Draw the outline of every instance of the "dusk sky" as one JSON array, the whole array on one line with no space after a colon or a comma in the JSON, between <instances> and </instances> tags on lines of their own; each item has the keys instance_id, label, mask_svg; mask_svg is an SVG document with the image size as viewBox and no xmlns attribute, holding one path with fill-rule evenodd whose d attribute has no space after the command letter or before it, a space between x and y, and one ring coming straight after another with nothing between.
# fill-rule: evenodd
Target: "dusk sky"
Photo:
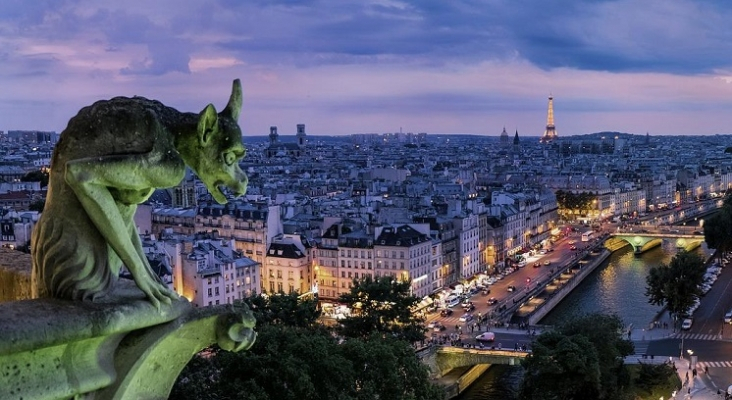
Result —
<instances>
[{"instance_id":1,"label":"dusk sky","mask_svg":"<svg viewBox=\"0 0 732 400\"><path fill-rule=\"evenodd\" d=\"M381 0L2 0L0 7L0 130L48 130L61 132L80 108L103 98L137 95L155 99L181 111L198 112L211 102L221 110L229 97L232 79L241 78L245 98L240 122L244 135L266 135L273 124L281 135L293 135L297 123L305 123L308 135L337 135L392 132L463 133L498 136L503 128L524 136L540 136L544 131L548 94L554 95L555 121L559 137L608 130L651 135L732 133L732 1L650 0L419 0L403 1Z\"/></svg>"}]
</instances>

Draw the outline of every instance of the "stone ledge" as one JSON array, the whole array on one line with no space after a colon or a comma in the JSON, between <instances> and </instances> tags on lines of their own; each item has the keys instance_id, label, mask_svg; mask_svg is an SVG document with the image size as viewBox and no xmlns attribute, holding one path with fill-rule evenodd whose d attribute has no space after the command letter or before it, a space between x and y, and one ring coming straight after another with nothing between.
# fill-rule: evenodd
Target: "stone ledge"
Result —
<instances>
[{"instance_id":1,"label":"stone ledge","mask_svg":"<svg viewBox=\"0 0 732 400\"><path fill-rule=\"evenodd\" d=\"M184 297L170 305L162 304L160 312L147 300L132 281L121 280L111 296L98 302L75 302L48 298L4 303L0 303L0 321L13 321L13 323L4 323L0 325L0 355L53 346L62 343L68 343L116 333L123 333L172 321L191 309L191 305Z\"/></svg>"},{"instance_id":2,"label":"stone ledge","mask_svg":"<svg viewBox=\"0 0 732 400\"><path fill-rule=\"evenodd\" d=\"M158 310L149 303L132 281L122 281L115 292L104 301L92 303L64 301L52 299L25 300L0 304L0 387L0 399L67 399L71 398L135 400L146 399L166 399L178 374L195 353L217 342L222 349L238 351L247 349L255 341L254 320L250 313L227 305L195 309L183 298Z\"/></svg>"}]
</instances>

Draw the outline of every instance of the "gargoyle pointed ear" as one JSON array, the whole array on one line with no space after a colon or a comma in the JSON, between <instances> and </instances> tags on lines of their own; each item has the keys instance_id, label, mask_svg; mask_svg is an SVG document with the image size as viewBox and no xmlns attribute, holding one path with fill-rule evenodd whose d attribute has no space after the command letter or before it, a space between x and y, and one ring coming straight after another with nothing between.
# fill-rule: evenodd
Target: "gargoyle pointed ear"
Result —
<instances>
[{"instance_id":1,"label":"gargoyle pointed ear","mask_svg":"<svg viewBox=\"0 0 732 400\"><path fill-rule=\"evenodd\" d=\"M207 145L213 133L218 127L218 116L213 105L209 103L199 115L199 119L197 128L199 144L203 146Z\"/></svg>"},{"instance_id":2,"label":"gargoyle pointed ear","mask_svg":"<svg viewBox=\"0 0 732 400\"><path fill-rule=\"evenodd\" d=\"M232 91L230 98L226 107L222 112L223 115L229 115L233 120L238 121L242 105L242 91L241 84L239 79L235 79L233 82Z\"/></svg>"}]
</instances>

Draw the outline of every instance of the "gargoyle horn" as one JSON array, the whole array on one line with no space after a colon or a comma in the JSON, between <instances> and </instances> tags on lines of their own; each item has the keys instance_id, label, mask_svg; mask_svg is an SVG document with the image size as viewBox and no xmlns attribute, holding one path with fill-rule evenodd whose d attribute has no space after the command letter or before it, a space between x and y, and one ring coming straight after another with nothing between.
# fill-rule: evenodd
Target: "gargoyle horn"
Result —
<instances>
[{"instance_id":1,"label":"gargoyle horn","mask_svg":"<svg viewBox=\"0 0 732 400\"><path fill-rule=\"evenodd\" d=\"M227 105L221 114L226 115L228 114L233 120L238 121L238 120L242 105L242 90L241 83L239 79L235 79L233 82L232 91L230 98Z\"/></svg>"}]
</instances>

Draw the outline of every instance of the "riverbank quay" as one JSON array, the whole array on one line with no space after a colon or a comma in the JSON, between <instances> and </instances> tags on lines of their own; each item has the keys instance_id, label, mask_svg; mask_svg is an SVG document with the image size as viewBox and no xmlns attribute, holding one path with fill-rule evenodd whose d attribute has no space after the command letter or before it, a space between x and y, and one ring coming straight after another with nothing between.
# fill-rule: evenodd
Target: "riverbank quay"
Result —
<instances>
[{"instance_id":1,"label":"riverbank quay","mask_svg":"<svg viewBox=\"0 0 732 400\"><path fill-rule=\"evenodd\" d=\"M454 369L444 376L436 379L436 381L443 389L445 393L445 400L453 399L462 393L487 371L492 366L489 364L481 364L469 367L462 367Z\"/></svg>"},{"instance_id":2,"label":"riverbank quay","mask_svg":"<svg viewBox=\"0 0 732 400\"><path fill-rule=\"evenodd\" d=\"M511 322L518 323L529 326L534 326L570 293L590 274L613 253L605 248L600 243L579 253L566 267L559 270L534 290L526 295L513 313Z\"/></svg>"},{"instance_id":3,"label":"riverbank quay","mask_svg":"<svg viewBox=\"0 0 732 400\"><path fill-rule=\"evenodd\" d=\"M435 383L442 387L445 395L444 399L447 400L455 398L463 392L485 373L491 366L491 364L479 364L471 366L458 367L454 368L444 375L439 376L439 368L435 363L434 354L438 349L445 346L433 345L429 345L416 350L416 355L427 365L431 372L432 378Z\"/></svg>"}]
</instances>

